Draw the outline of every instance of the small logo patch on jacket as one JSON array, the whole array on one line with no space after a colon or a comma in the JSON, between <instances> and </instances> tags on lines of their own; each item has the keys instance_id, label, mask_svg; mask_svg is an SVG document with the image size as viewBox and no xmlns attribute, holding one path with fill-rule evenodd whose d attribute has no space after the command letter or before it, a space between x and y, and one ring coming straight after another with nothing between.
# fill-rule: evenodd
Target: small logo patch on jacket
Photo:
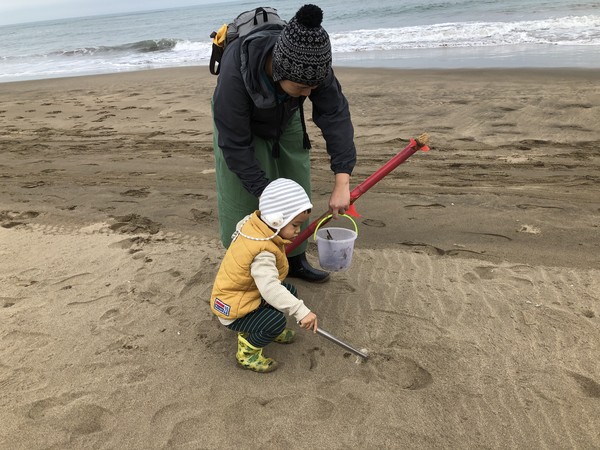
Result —
<instances>
[{"instance_id":1,"label":"small logo patch on jacket","mask_svg":"<svg viewBox=\"0 0 600 450\"><path fill-rule=\"evenodd\" d=\"M230 310L230 305L227 304L223 302L219 299L215 297L214 306L215 310L226 316L229 316Z\"/></svg>"}]
</instances>

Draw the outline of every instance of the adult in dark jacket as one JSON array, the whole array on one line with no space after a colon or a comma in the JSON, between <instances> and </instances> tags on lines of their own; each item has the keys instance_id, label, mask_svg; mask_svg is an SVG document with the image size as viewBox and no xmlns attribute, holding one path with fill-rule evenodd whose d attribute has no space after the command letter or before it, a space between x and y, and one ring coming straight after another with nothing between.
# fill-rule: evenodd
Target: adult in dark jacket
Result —
<instances>
[{"instance_id":1,"label":"adult in dark jacket","mask_svg":"<svg viewBox=\"0 0 600 450\"><path fill-rule=\"evenodd\" d=\"M328 34L322 27L322 10L314 5L304 5L284 27L268 24L227 45L220 64L220 72L213 98L214 142L220 236L223 246L228 247L238 221L257 209L259 197L270 181L281 177L295 180L310 194L310 145L304 121L302 104L307 97L311 100L313 121L322 131L334 176L333 188L329 201L329 208L335 219L350 207L350 177L356 161L356 152L353 138L354 132L347 101L332 70L331 47ZM320 283L328 279L329 273L314 268L306 261L306 241L287 256L291 267L289 275Z\"/></svg>"}]
</instances>

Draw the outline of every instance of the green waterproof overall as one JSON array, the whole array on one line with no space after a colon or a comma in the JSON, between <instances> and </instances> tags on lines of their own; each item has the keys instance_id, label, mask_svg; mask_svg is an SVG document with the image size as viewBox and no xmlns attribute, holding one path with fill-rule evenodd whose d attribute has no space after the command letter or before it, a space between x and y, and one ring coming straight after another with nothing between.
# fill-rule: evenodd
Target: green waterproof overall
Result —
<instances>
[{"instance_id":1,"label":"green waterproof overall","mask_svg":"<svg viewBox=\"0 0 600 450\"><path fill-rule=\"evenodd\" d=\"M278 178L288 178L294 180L304 188L310 199L311 195L310 174L310 157L309 150L303 148L303 131L298 111L292 118L280 138L280 154L278 158L272 158L272 146L275 140L254 137L254 148L256 157L269 180L274 180ZM213 145L215 160L218 214L220 238L226 249L231 244L231 237L235 230L237 223L247 215L258 209L258 198L246 191L236 174L229 170L221 150L218 146L218 131L214 125ZM289 256L294 256L305 252L307 245L306 241L291 252ZM308 226L309 220L302 225L302 230Z\"/></svg>"}]
</instances>

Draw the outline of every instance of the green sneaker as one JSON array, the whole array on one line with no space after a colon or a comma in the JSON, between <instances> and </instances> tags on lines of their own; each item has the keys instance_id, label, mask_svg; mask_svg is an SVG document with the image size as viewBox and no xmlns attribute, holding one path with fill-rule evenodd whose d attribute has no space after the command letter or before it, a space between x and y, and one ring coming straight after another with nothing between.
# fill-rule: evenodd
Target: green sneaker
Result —
<instances>
[{"instance_id":1,"label":"green sneaker","mask_svg":"<svg viewBox=\"0 0 600 450\"><path fill-rule=\"evenodd\" d=\"M286 328L280 335L275 338L274 342L282 344L290 344L294 342L296 334L296 332L290 329Z\"/></svg>"},{"instance_id":2,"label":"green sneaker","mask_svg":"<svg viewBox=\"0 0 600 450\"><path fill-rule=\"evenodd\" d=\"M276 370L277 366L277 362L275 360L266 357L262 355L262 348L253 347L242 335L242 333L238 333L238 350L236 354L236 358L239 365L246 369L261 373L267 373Z\"/></svg>"}]
</instances>

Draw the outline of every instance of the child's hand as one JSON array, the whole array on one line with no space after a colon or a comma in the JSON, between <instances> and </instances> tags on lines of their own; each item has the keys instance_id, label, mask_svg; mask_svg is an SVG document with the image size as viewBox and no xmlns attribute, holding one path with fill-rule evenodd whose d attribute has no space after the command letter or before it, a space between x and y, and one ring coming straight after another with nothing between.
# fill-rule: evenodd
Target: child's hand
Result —
<instances>
[{"instance_id":1,"label":"child's hand","mask_svg":"<svg viewBox=\"0 0 600 450\"><path fill-rule=\"evenodd\" d=\"M316 333L317 327L317 315L311 312L310 313L306 315L303 319L298 322L300 327L308 330L312 329L314 333Z\"/></svg>"}]
</instances>

